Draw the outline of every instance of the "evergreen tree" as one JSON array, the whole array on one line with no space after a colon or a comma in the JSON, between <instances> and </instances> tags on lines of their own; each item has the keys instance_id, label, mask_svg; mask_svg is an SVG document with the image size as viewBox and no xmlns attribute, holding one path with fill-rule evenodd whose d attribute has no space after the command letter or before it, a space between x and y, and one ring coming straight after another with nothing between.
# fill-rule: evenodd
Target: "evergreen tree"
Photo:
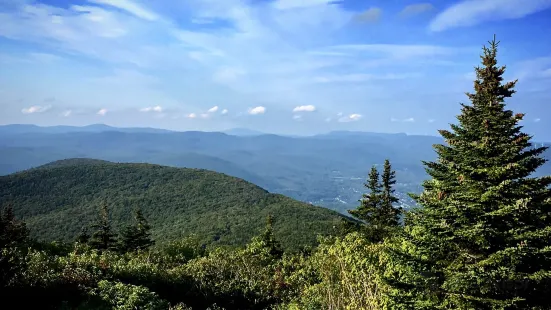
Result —
<instances>
[{"instance_id":1,"label":"evergreen tree","mask_svg":"<svg viewBox=\"0 0 551 310\"><path fill-rule=\"evenodd\" d=\"M28 230L26 227L25 223L16 219L11 205L8 205L0 209L0 291L11 282L14 277L22 272L26 267L24 257L20 251L28 240Z\"/></svg>"},{"instance_id":2,"label":"evergreen tree","mask_svg":"<svg viewBox=\"0 0 551 310\"><path fill-rule=\"evenodd\" d=\"M96 249L101 250L112 250L116 248L116 239L111 227L111 222L109 218L109 211L107 205L103 204L100 209L100 212L95 222L91 227L96 230L92 235L89 242L90 246Z\"/></svg>"},{"instance_id":3,"label":"evergreen tree","mask_svg":"<svg viewBox=\"0 0 551 310\"><path fill-rule=\"evenodd\" d=\"M347 211L352 215L358 219L363 221L364 225L357 225L353 223L343 225L346 232L357 228L365 234L370 241L375 242L379 242L391 235L393 230L398 226L401 209L393 206L398 200L394 195L395 173L392 169L389 161L386 159L381 183L380 176L375 166L372 167L369 176L368 182L364 185L370 192L363 194L360 205L357 209Z\"/></svg>"},{"instance_id":4,"label":"evergreen tree","mask_svg":"<svg viewBox=\"0 0 551 310\"><path fill-rule=\"evenodd\" d=\"M82 227L81 231L77 237L76 242L84 244L88 243L90 239L90 235L89 235L87 227Z\"/></svg>"},{"instance_id":5,"label":"evergreen tree","mask_svg":"<svg viewBox=\"0 0 551 310\"><path fill-rule=\"evenodd\" d=\"M151 238L151 232L150 234L151 227L143 215L140 209L136 209L134 216L134 223L125 227L121 235L121 244L120 249L125 252L142 250L146 250L154 244L154 242Z\"/></svg>"},{"instance_id":6,"label":"evergreen tree","mask_svg":"<svg viewBox=\"0 0 551 310\"><path fill-rule=\"evenodd\" d=\"M362 199L360 201L360 206L356 209L347 211L352 215L358 219L364 221L370 225L380 225L379 216L379 211L381 203L381 195L382 191L380 181L379 174L376 167L372 166L369 176L368 182L363 185L367 188L369 192L362 195Z\"/></svg>"},{"instance_id":7,"label":"evergreen tree","mask_svg":"<svg viewBox=\"0 0 551 310\"><path fill-rule=\"evenodd\" d=\"M549 309L549 297L551 292L551 192L549 188L551 177L534 178L531 174L546 161L540 156L547 148L530 146L530 136L522 132L518 123L524 116L506 109L505 99L513 95L516 81L503 83L504 66L497 66L497 43L494 38L489 47L483 47L482 66L475 68L477 77L473 94L467 94L472 104L462 104L462 112L458 117L459 124L451 125L452 131L440 130L448 145L435 145L438 156L437 162L424 162L431 179L424 182L424 192L418 196L412 195L422 207L409 214L403 240L390 252L396 260L393 268L387 269L388 280L394 289L391 295L394 309Z\"/></svg>"},{"instance_id":8,"label":"evergreen tree","mask_svg":"<svg viewBox=\"0 0 551 310\"><path fill-rule=\"evenodd\" d=\"M264 244L269 250L270 255L277 258L281 258L284 252L281 245L279 241L277 241L273 233L273 217L274 216L270 215L267 217L267 221L265 230L261 236L261 240Z\"/></svg>"},{"instance_id":9,"label":"evergreen tree","mask_svg":"<svg viewBox=\"0 0 551 310\"><path fill-rule=\"evenodd\" d=\"M28 237L28 230L25 223L16 219L14 213L13 208L10 204L0 209L0 250L7 247L19 245L26 241Z\"/></svg>"},{"instance_id":10,"label":"evergreen tree","mask_svg":"<svg viewBox=\"0 0 551 310\"><path fill-rule=\"evenodd\" d=\"M400 201L394 194L395 191L393 187L396 183L395 172L392 168L389 160L387 158L384 163L382 178L381 211L381 221L383 225L390 227L394 227L399 225L400 216L401 212L401 207L396 207L393 205Z\"/></svg>"}]
</instances>

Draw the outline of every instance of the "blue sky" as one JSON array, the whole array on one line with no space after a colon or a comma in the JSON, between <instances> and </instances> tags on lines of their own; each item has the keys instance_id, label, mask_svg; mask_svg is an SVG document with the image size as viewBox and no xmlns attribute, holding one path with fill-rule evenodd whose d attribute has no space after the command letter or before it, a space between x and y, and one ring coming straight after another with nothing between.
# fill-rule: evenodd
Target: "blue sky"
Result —
<instances>
[{"instance_id":1,"label":"blue sky","mask_svg":"<svg viewBox=\"0 0 551 310\"><path fill-rule=\"evenodd\" d=\"M496 34L501 43L499 60L508 67L507 79L519 78L518 93L509 102L512 109L526 113L525 128L537 138L551 140L551 40L548 34L551 29L551 0L479 0L457 1L371 0L155 0L47 0L43 1L1 0L0 8L0 123L30 123L42 125L81 125L101 123L117 126L144 126L183 130L221 130L238 126L276 133L309 134L334 130L354 130L436 135L439 128L447 128L459 112L459 103L468 101L464 93L472 90L473 68L478 64L481 47Z\"/></svg>"}]
</instances>

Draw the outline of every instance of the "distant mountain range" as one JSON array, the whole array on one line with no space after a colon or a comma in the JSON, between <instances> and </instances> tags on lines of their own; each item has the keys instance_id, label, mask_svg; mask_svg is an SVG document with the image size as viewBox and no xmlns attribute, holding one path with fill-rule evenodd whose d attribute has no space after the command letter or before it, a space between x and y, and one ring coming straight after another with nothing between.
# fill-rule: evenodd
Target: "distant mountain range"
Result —
<instances>
[{"instance_id":1,"label":"distant mountain range","mask_svg":"<svg viewBox=\"0 0 551 310\"><path fill-rule=\"evenodd\" d=\"M240 129L224 133L216 132L176 132L147 128L118 128L101 125L78 127L57 126L53 127L41 127L29 125L0 126L0 176L42 165L57 160L69 158L91 158L119 162L149 163L180 167L201 168L215 171L242 178L275 193L280 193L299 200L323 206L343 212L356 206L364 190L363 185L371 165L380 165L388 157L397 171L397 191L405 207L413 204L406 193L420 191L420 184L427 176L421 161L437 158L431 145L443 143L442 138L430 136L340 131L306 137L294 137L266 134ZM547 164L537 172L551 175L551 165ZM549 151L545 157L551 158Z\"/></svg>"},{"instance_id":2,"label":"distant mountain range","mask_svg":"<svg viewBox=\"0 0 551 310\"><path fill-rule=\"evenodd\" d=\"M112 131L132 133L159 133L178 132L170 130L144 127L143 128L137 127L126 128L114 127L103 124L95 124L84 126L41 126L26 124L12 124L10 125L6 125L0 126L0 134L40 133L60 133L83 132L105 132ZM240 136L256 136L266 134L262 132L244 128L234 128L222 132L229 135Z\"/></svg>"}]
</instances>

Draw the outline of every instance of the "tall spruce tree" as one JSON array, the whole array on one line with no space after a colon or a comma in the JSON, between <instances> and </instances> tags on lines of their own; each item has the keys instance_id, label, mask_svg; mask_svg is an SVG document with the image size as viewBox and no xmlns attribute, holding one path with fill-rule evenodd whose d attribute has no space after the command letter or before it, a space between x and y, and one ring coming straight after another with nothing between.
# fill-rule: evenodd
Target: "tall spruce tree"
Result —
<instances>
[{"instance_id":1,"label":"tall spruce tree","mask_svg":"<svg viewBox=\"0 0 551 310\"><path fill-rule=\"evenodd\" d=\"M396 183L395 171L393 170L389 160L387 158L384 163L382 178L381 210L382 215L381 218L382 224L389 227L398 226L402 209L401 207L394 205L400 200L394 195L395 191L393 187Z\"/></svg>"},{"instance_id":2,"label":"tall spruce tree","mask_svg":"<svg viewBox=\"0 0 551 310\"><path fill-rule=\"evenodd\" d=\"M353 210L348 210L349 213L356 218L372 225L378 225L378 210L380 206L381 202L381 187L379 174L377 170L376 166L372 166L369 174L367 183L364 183L364 187L368 188L368 192L363 194L360 202L360 206Z\"/></svg>"},{"instance_id":3,"label":"tall spruce tree","mask_svg":"<svg viewBox=\"0 0 551 310\"><path fill-rule=\"evenodd\" d=\"M134 223L125 227L121 235L121 242L120 249L124 252L137 251L141 250L145 250L152 246L154 242L151 237L151 232L150 234L151 227L143 215L140 209L137 209L134 214Z\"/></svg>"},{"instance_id":4,"label":"tall spruce tree","mask_svg":"<svg viewBox=\"0 0 551 310\"><path fill-rule=\"evenodd\" d=\"M100 208L96 221L91 227L95 230L92 235L89 241L89 245L94 248L100 250L116 250L116 239L115 235L112 230L108 207L105 203Z\"/></svg>"},{"instance_id":5,"label":"tall spruce tree","mask_svg":"<svg viewBox=\"0 0 551 310\"><path fill-rule=\"evenodd\" d=\"M273 230L273 225L274 219L272 215L268 215L265 229L261 236L261 240L264 242L264 246L268 248L270 255L277 258L281 258L284 252L280 243L275 237Z\"/></svg>"},{"instance_id":6,"label":"tall spruce tree","mask_svg":"<svg viewBox=\"0 0 551 310\"><path fill-rule=\"evenodd\" d=\"M418 196L412 195L422 207L409 214L403 240L390 252L396 260L394 266L385 272L393 289L391 296L393 309L550 309L549 300L551 293L551 192L549 188L551 177L536 178L531 174L545 162L541 155L547 148L531 146L531 136L523 132L519 123L524 114L515 114L506 108L504 100L513 95L516 81L503 83L504 66L497 66L498 43L494 38L489 47L483 47L482 66L475 68L477 78L474 83L475 93L467 94L472 104L462 104L462 111L458 118L459 124L451 125L451 131L440 130L448 145L434 145L439 159L435 162L424 162L431 179L424 182L424 192Z\"/></svg>"}]
</instances>

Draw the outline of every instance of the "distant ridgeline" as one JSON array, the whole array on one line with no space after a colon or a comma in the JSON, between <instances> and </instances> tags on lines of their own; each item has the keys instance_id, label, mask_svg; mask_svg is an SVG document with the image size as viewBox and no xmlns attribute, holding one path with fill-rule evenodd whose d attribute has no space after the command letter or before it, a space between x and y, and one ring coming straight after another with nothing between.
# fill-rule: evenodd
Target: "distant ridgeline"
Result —
<instances>
[{"instance_id":1,"label":"distant ridgeline","mask_svg":"<svg viewBox=\"0 0 551 310\"><path fill-rule=\"evenodd\" d=\"M193 234L198 236L203 242L227 245L243 245L264 229L266 217L271 214L274 218L274 233L286 249L295 249L315 244L317 235L325 235L333 233L343 217L335 212L291 199L282 195L274 194L246 181L223 174L205 170L169 167L147 164L120 164L90 159L68 159L50 163L37 168L6 176L0 177L0 205L9 203L13 205L16 215L26 222L33 236L41 240L73 241L83 227L89 224L97 214L99 205L105 204L109 205L111 218L115 227L121 227L130 221L134 209L140 208L152 226L153 237L159 244Z\"/></svg>"}]
</instances>

